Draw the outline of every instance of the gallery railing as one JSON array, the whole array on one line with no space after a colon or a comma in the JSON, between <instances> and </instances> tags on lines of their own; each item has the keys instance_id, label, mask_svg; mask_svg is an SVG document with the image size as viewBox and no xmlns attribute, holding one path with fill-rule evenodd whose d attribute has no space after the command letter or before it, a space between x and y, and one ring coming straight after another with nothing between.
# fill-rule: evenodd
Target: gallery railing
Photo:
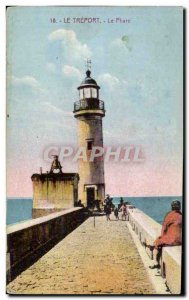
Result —
<instances>
[{"instance_id":1,"label":"gallery railing","mask_svg":"<svg viewBox=\"0 0 189 300\"><path fill-rule=\"evenodd\" d=\"M92 109L96 109L105 110L105 106L103 101L102 100L94 99L83 99L85 100L80 100L75 102L74 105L74 112L80 111L81 110Z\"/></svg>"}]
</instances>

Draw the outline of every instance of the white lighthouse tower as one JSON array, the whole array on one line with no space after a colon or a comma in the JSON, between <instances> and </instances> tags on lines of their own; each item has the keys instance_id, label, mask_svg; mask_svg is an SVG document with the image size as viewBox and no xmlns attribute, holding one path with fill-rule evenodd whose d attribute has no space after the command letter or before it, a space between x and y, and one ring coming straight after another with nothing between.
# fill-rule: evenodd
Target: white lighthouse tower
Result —
<instances>
[{"instance_id":1,"label":"white lighthouse tower","mask_svg":"<svg viewBox=\"0 0 189 300\"><path fill-rule=\"evenodd\" d=\"M79 188L78 195L83 204L89 208L93 206L94 200L98 200L103 201L105 194L104 171L104 165L103 156L96 158L91 162L89 158L91 154L93 147L103 147L102 119L105 115L105 111L104 102L99 99L99 92L100 88L97 84L95 80L91 76L91 71L88 69L86 72L86 77L78 88L79 92L79 101L74 103L74 116L77 120L78 134L78 146L86 149L87 157L87 161L80 159L78 163L80 180L79 183Z\"/></svg>"}]
</instances>

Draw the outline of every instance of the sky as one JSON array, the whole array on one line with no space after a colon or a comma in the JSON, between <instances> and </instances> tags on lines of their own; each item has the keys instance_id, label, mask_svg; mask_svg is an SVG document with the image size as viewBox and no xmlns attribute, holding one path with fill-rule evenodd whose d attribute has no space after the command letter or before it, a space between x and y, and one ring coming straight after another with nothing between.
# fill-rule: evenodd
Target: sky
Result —
<instances>
[{"instance_id":1,"label":"sky","mask_svg":"<svg viewBox=\"0 0 189 300\"><path fill-rule=\"evenodd\" d=\"M111 162L105 163L105 174L106 192L114 196L151 196L182 195L183 113L183 12L181 7L151 7L145 8L117 7L14 7L7 10L7 197L32 197L32 191L31 175L38 172L41 166L45 172L50 169L50 162L44 160L44 150L53 145L77 147L77 123L73 116L73 105L75 101L79 100L77 88L85 76L86 69L85 64L86 59L92 59L92 76L97 82L100 87L100 99L105 102L106 115L103 121L104 146L119 146L132 145L140 147L144 158L144 162ZM76 18L99 18L100 23L64 23L63 18ZM68 160L62 162L64 172L77 172L77 164ZM129 23L108 23L116 18L123 20L129 20ZM50 22L54 17L58 23Z\"/></svg>"}]
</instances>

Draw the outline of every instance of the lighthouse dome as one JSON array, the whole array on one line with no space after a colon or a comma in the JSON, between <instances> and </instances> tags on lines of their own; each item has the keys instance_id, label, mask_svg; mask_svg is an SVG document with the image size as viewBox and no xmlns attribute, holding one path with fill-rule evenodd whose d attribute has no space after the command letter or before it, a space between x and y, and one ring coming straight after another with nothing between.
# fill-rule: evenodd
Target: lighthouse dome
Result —
<instances>
[{"instance_id":1,"label":"lighthouse dome","mask_svg":"<svg viewBox=\"0 0 189 300\"><path fill-rule=\"evenodd\" d=\"M92 84L97 86L97 85L96 81L92 78L90 77L91 71L89 70L86 71L86 76L84 80L82 81L81 85L83 85Z\"/></svg>"}]
</instances>

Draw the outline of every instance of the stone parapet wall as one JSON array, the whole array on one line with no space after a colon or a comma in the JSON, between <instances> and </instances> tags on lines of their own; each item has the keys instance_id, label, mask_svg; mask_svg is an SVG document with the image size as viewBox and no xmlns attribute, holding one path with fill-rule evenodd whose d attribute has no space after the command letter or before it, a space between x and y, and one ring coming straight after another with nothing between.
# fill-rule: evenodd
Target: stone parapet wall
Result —
<instances>
[{"instance_id":1,"label":"stone parapet wall","mask_svg":"<svg viewBox=\"0 0 189 300\"><path fill-rule=\"evenodd\" d=\"M72 231L84 221L85 217L83 208L72 208L59 212L53 213L49 215L19 223L14 225L7 226L7 280L8 282L12 280L25 269L35 262L39 258L49 250L59 241Z\"/></svg>"},{"instance_id":2,"label":"stone parapet wall","mask_svg":"<svg viewBox=\"0 0 189 300\"><path fill-rule=\"evenodd\" d=\"M182 251L181 246L173 246L171 247L164 247L162 252L161 269L161 275L166 279L166 283L168 287L172 294L181 294L181 261ZM129 221L131 225L133 230L137 235L142 245L144 241L148 244L153 244L154 240L161 234L161 225L144 213L138 209L134 208L128 206ZM149 248L145 248L146 251L150 258L155 260L156 250L150 252Z\"/></svg>"},{"instance_id":3,"label":"stone parapet wall","mask_svg":"<svg viewBox=\"0 0 189 300\"><path fill-rule=\"evenodd\" d=\"M181 292L181 273L182 269L181 262L181 257L182 247L180 246L176 246L172 247L167 247L163 249L162 256L162 268L164 269L166 278L167 284L170 290L173 294L180 294Z\"/></svg>"},{"instance_id":4,"label":"stone parapet wall","mask_svg":"<svg viewBox=\"0 0 189 300\"><path fill-rule=\"evenodd\" d=\"M58 212L62 212L63 210L67 210L65 209L32 209L32 219L40 218L44 216L46 216L53 213Z\"/></svg>"}]
</instances>

